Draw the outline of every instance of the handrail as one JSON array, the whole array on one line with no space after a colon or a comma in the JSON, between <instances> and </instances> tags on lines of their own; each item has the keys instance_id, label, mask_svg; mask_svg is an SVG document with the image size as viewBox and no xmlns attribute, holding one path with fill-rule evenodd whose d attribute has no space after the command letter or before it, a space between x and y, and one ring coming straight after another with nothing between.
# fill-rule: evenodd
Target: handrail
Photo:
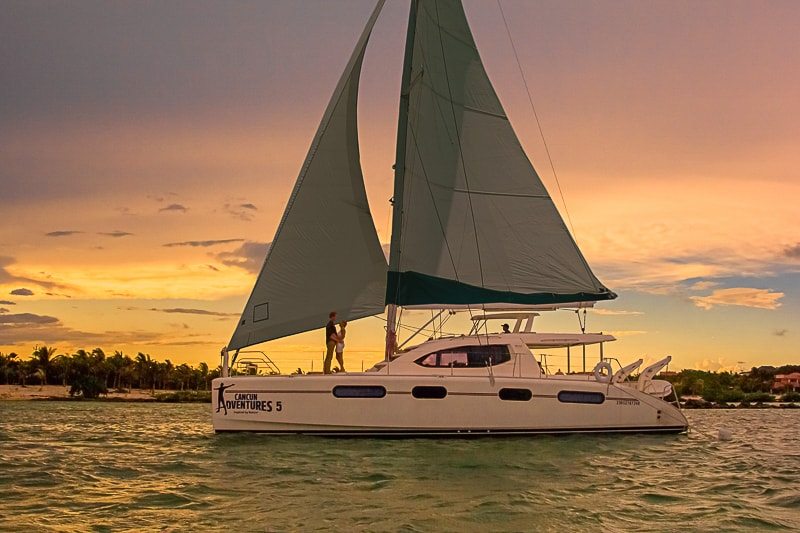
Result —
<instances>
[{"instance_id":1,"label":"handrail","mask_svg":"<svg viewBox=\"0 0 800 533\"><path fill-rule=\"evenodd\" d=\"M243 367L248 371L244 373L250 373L249 370L255 368L257 374L261 369L262 367L265 368L267 374L274 375L282 374L279 368L265 352L258 350L241 350L239 354L259 354L261 357L253 356L238 357L236 364L236 368Z\"/></svg>"}]
</instances>

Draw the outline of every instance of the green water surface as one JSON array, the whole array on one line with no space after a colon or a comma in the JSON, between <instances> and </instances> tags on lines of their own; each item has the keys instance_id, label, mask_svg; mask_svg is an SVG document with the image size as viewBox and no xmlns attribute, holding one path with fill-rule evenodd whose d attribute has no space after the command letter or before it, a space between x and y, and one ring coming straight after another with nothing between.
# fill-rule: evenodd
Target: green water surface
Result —
<instances>
[{"instance_id":1,"label":"green water surface","mask_svg":"<svg viewBox=\"0 0 800 533\"><path fill-rule=\"evenodd\" d=\"M800 410L723 410L687 412L694 431L679 436L609 435L423 440L338 439L296 436L277 437L253 434L213 434L208 406L193 404L128 404L93 402L0 402L0 531L255 531L334 530L351 531L725 531L796 530L800 521ZM719 428L731 429L733 440L717 440Z\"/></svg>"}]
</instances>

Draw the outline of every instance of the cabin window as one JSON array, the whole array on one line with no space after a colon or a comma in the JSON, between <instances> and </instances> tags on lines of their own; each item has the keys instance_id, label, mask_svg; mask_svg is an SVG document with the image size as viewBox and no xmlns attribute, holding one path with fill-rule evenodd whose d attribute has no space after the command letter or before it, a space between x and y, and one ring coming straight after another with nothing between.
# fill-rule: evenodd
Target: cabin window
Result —
<instances>
[{"instance_id":1,"label":"cabin window","mask_svg":"<svg viewBox=\"0 0 800 533\"><path fill-rule=\"evenodd\" d=\"M530 389L518 388L502 388L499 392L499 397L501 400L512 401L530 401L532 397L532 392Z\"/></svg>"},{"instance_id":2,"label":"cabin window","mask_svg":"<svg viewBox=\"0 0 800 533\"><path fill-rule=\"evenodd\" d=\"M340 398L382 398L386 396L386 389L382 386L360 386L344 385L334 387L332 392L335 397Z\"/></svg>"},{"instance_id":3,"label":"cabin window","mask_svg":"<svg viewBox=\"0 0 800 533\"><path fill-rule=\"evenodd\" d=\"M605 400L604 394L598 392L578 391L560 391L558 394L558 400L563 403L603 404Z\"/></svg>"},{"instance_id":4,"label":"cabin window","mask_svg":"<svg viewBox=\"0 0 800 533\"><path fill-rule=\"evenodd\" d=\"M417 386L412 389L412 396L419 399L444 399L447 395L447 391L445 387L437 386Z\"/></svg>"},{"instance_id":5,"label":"cabin window","mask_svg":"<svg viewBox=\"0 0 800 533\"><path fill-rule=\"evenodd\" d=\"M474 346L466 346L441 350L425 355L414 362L422 367L442 368L484 368L490 365L495 366L510 361L511 356L507 345L478 345Z\"/></svg>"}]
</instances>

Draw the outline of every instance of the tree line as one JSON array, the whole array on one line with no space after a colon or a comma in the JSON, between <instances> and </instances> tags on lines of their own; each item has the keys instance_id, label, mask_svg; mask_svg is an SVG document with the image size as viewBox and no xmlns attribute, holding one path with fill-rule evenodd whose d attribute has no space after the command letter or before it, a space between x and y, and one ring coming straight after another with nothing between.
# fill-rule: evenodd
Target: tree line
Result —
<instances>
[{"instance_id":1,"label":"tree line","mask_svg":"<svg viewBox=\"0 0 800 533\"><path fill-rule=\"evenodd\" d=\"M118 350L108 357L100 347L89 351L80 349L71 354L57 354L57 348L37 345L29 358L25 359L16 353L0 354L0 378L3 384L30 385L55 385L70 386L70 395L81 395L87 398L95 398L112 390L137 388L141 389L192 390L208 390L211 380L219 376L220 368L212 369L203 361L195 367L185 364L175 365L169 359L158 361L139 351L134 358Z\"/></svg>"},{"instance_id":2,"label":"tree line","mask_svg":"<svg viewBox=\"0 0 800 533\"><path fill-rule=\"evenodd\" d=\"M679 396L701 396L705 401L718 403L737 402L769 402L778 399L772 393L772 385L777 374L788 374L794 372L800 372L800 365L786 365L780 367L766 366L754 367L748 372L716 372L687 369L681 371L673 375L668 375L663 378L671 382ZM800 401L800 392L785 391L781 396L782 401Z\"/></svg>"}]
</instances>

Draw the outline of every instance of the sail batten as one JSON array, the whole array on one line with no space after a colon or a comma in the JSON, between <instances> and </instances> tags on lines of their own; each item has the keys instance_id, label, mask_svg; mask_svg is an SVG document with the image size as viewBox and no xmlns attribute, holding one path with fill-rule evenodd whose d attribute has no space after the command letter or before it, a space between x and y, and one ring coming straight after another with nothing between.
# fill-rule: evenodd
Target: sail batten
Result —
<instances>
[{"instance_id":1,"label":"sail batten","mask_svg":"<svg viewBox=\"0 0 800 533\"><path fill-rule=\"evenodd\" d=\"M258 343L322 327L329 311L337 311L341 319L356 319L383 312L387 266L368 205L360 162L357 121L357 105L360 74L367 42L385 0L379 0L361 35L330 100L308 152L258 278L229 344L228 349L238 349Z\"/></svg>"},{"instance_id":2,"label":"sail batten","mask_svg":"<svg viewBox=\"0 0 800 533\"><path fill-rule=\"evenodd\" d=\"M386 303L392 305L453 305L493 303L542 304L610 299L616 296L593 275L520 143L486 73L459 0L412 0L398 135L394 213Z\"/></svg>"}]
</instances>

